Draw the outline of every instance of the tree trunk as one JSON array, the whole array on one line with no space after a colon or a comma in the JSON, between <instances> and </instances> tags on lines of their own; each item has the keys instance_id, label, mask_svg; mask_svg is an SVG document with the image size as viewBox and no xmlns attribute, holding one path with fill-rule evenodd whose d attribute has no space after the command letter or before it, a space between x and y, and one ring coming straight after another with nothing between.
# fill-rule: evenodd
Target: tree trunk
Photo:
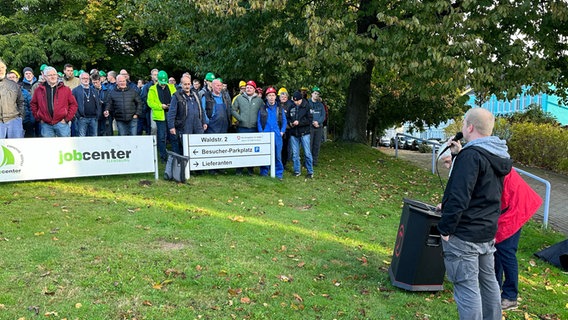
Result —
<instances>
[{"instance_id":1,"label":"tree trunk","mask_svg":"<svg viewBox=\"0 0 568 320\"><path fill-rule=\"evenodd\" d=\"M342 138L343 141L368 144L366 132L368 120L368 114L370 99L370 91L372 74L374 66L374 62L368 59L365 63L366 67L364 72L351 79L348 90L345 123ZM377 3L371 0L359 0L359 9L357 21L357 34L362 35L366 34L370 25L379 23L376 17L377 9Z\"/></svg>"},{"instance_id":2,"label":"tree trunk","mask_svg":"<svg viewBox=\"0 0 568 320\"><path fill-rule=\"evenodd\" d=\"M365 72L357 75L351 79L348 90L347 105L346 109L345 122L343 130L342 141L361 143L368 144L366 132L368 118L368 114L370 99L370 90L372 73L374 65L373 61L367 61Z\"/></svg>"}]
</instances>

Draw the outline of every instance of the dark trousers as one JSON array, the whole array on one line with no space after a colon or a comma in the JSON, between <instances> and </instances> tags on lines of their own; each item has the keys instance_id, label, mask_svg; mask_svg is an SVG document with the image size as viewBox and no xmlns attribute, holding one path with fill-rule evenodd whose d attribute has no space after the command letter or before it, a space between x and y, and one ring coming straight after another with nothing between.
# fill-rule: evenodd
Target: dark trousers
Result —
<instances>
[{"instance_id":1,"label":"dark trousers","mask_svg":"<svg viewBox=\"0 0 568 320\"><path fill-rule=\"evenodd\" d=\"M319 154L320 149L323 137L323 127L320 126L319 128L311 127L311 150L313 162L314 167L318 164Z\"/></svg>"},{"instance_id":2,"label":"dark trousers","mask_svg":"<svg viewBox=\"0 0 568 320\"><path fill-rule=\"evenodd\" d=\"M501 294L502 299L517 300L518 292L518 262L516 256L519 241L521 233L521 228L518 232L505 240L495 245L497 251L494 253L495 261L495 269L497 280L502 291Z\"/></svg>"}]
</instances>

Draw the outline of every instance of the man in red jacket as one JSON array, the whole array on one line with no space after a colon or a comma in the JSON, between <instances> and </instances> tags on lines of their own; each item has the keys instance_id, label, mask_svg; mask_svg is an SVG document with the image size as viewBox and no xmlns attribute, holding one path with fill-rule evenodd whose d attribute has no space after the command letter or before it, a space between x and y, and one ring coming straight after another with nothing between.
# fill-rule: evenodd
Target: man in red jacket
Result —
<instances>
[{"instance_id":1,"label":"man in red jacket","mask_svg":"<svg viewBox=\"0 0 568 320\"><path fill-rule=\"evenodd\" d=\"M542 203L540 196L528 185L518 173L514 169L505 177L503 191L501 199L501 215L498 221L498 229L495 238L496 243L495 262L495 269L497 280L501 288L501 302L502 310L509 310L516 309L518 305L517 301L518 291L518 264L516 256L522 227L536 212Z\"/></svg>"},{"instance_id":2,"label":"man in red jacket","mask_svg":"<svg viewBox=\"0 0 568 320\"><path fill-rule=\"evenodd\" d=\"M70 122L73 118L77 110L78 105L70 89L62 83L58 83L58 75L56 69L52 67L46 67L43 72L47 80L35 90L31 103L30 103L34 117L40 124L41 133L42 137L70 137Z\"/></svg>"}]
</instances>

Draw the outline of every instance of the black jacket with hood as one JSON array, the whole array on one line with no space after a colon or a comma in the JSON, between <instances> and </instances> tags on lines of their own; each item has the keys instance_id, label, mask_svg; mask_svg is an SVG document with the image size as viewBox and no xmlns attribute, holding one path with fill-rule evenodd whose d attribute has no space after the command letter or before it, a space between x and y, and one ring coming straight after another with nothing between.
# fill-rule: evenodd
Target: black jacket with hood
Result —
<instances>
[{"instance_id":1,"label":"black jacket with hood","mask_svg":"<svg viewBox=\"0 0 568 320\"><path fill-rule=\"evenodd\" d=\"M455 158L450 178L446 187L442 201L442 216L438 224L438 229L442 235L451 235L456 236L462 240L477 243L488 242L494 239L497 229L497 222L500 215L500 206L504 177L511 171L512 163L507 152L507 147L504 141L500 140L496 137L488 137L475 140L467 144Z\"/></svg>"}]
</instances>

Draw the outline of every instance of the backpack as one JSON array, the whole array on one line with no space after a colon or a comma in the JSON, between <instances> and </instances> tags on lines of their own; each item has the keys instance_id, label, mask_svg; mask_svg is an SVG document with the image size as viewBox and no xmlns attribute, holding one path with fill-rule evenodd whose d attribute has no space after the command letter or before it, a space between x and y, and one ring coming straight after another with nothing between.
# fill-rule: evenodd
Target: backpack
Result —
<instances>
[{"instance_id":1,"label":"backpack","mask_svg":"<svg viewBox=\"0 0 568 320\"><path fill-rule=\"evenodd\" d=\"M185 175L185 170L187 166L189 161L189 157L181 155L171 151L167 151L168 155L164 175L164 180L174 180L181 183L185 183L187 179Z\"/></svg>"}]
</instances>

